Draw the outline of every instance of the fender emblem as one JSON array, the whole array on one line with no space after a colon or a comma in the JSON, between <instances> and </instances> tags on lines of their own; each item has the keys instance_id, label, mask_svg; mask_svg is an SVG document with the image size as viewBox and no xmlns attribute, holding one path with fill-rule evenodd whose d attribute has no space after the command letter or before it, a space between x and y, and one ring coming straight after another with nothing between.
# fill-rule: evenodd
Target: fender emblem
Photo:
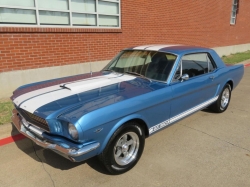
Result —
<instances>
[{"instance_id":1,"label":"fender emblem","mask_svg":"<svg viewBox=\"0 0 250 187\"><path fill-rule=\"evenodd\" d=\"M104 128L100 128L98 129L97 129L93 132L97 133L101 132L103 129Z\"/></svg>"}]
</instances>

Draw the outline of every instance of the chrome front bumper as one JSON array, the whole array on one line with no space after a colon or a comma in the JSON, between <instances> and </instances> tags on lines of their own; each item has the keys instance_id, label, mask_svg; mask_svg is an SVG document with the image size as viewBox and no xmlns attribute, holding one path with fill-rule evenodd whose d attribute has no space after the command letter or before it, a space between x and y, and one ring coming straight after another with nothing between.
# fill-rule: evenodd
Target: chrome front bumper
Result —
<instances>
[{"instance_id":1,"label":"chrome front bumper","mask_svg":"<svg viewBox=\"0 0 250 187\"><path fill-rule=\"evenodd\" d=\"M50 143L45 140L44 139L42 133L43 135L43 131L35 127L30 125L28 128L27 125L24 125L16 109L13 109L12 114L12 119L13 123L19 132L28 138L32 140L38 145L44 148L53 150L54 151L58 152L64 156L65 157L74 162L75 162L74 156L75 157L77 157L88 153L96 149L100 146L100 143L94 143L87 145L82 148L78 149L67 149L60 146L56 144Z\"/></svg>"}]
</instances>

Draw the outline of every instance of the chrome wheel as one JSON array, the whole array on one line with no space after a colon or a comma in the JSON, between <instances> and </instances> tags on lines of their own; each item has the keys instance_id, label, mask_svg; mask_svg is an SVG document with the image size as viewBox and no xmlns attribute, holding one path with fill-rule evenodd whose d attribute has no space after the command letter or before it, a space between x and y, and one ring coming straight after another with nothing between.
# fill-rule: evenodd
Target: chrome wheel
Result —
<instances>
[{"instance_id":1,"label":"chrome wheel","mask_svg":"<svg viewBox=\"0 0 250 187\"><path fill-rule=\"evenodd\" d=\"M134 167L139 160L142 154L144 148L145 142L145 137L144 130L139 124L134 121L129 121L116 130L113 134L105 148L102 153L98 156L108 171L113 174L120 174L124 173Z\"/></svg>"},{"instance_id":2,"label":"chrome wheel","mask_svg":"<svg viewBox=\"0 0 250 187\"><path fill-rule=\"evenodd\" d=\"M221 107L224 108L228 105L230 97L230 92L229 88L225 88L222 94L221 99Z\"/></svg>"},{"instance_id":3,"label":"chrome wheel","mask_svg":"<svg viewBox=\"0 0 250 187\"><path fill-rule=\"evenodd\" d=\"M209 107L213 110L218 113L222 113L222 112L226 111L229 105L231 97L231 88L230 84L227 83L223 88L221 92L219 97L216 102L215 102Z\"/></svg>"},{"instance_id":4,"label":"chrome wheel","mask_svg":"<svg viewBox=\"0 0 250 187\"><path fill-rule=\"evenodd\" d=\"M133 132L127 132L120 137L115 145L114 150L114 156L116 163L122 166L126 165L130 163L136 158L139 148L139 138L137 134Z\"/></svg>"}]
</instances>

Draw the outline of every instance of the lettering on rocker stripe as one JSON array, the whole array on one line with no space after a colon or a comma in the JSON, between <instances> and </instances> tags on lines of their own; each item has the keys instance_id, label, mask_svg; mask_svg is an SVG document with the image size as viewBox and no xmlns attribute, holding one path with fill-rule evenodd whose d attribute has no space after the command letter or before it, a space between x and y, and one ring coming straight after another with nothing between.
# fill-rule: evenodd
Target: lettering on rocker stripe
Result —
<instances>
[{"instance_id":1,"label":"lettering on rocker stripe","mask_svg":"<svg viewBox=\"0 0 250 187\"><path fill-rule=\"evenodd\" d=\"M150 134L168 125L169 125L169 120L168 120L161 122L161 123L154 126L149 129L149 134Z\"/></svg>"}]
</instances>

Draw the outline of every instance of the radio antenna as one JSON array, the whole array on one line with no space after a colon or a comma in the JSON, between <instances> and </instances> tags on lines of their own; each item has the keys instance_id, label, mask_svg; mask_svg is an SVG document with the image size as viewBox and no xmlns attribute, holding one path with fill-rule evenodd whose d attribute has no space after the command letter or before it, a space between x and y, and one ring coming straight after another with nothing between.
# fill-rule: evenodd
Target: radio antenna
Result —
<instances>
[{"instance_id":1,"label":"radio antenna","mask_svg":"<svg viewBox=\"0 0 250 187\"><path fill-rule=\"evenodd\" d=\"M89 45L89 41L88 44L88 59L90 67L90 74L92 78L92 73L93 75L92 70L92 63L90 61L90 54Z\"/></svg>"}]
</instances>

